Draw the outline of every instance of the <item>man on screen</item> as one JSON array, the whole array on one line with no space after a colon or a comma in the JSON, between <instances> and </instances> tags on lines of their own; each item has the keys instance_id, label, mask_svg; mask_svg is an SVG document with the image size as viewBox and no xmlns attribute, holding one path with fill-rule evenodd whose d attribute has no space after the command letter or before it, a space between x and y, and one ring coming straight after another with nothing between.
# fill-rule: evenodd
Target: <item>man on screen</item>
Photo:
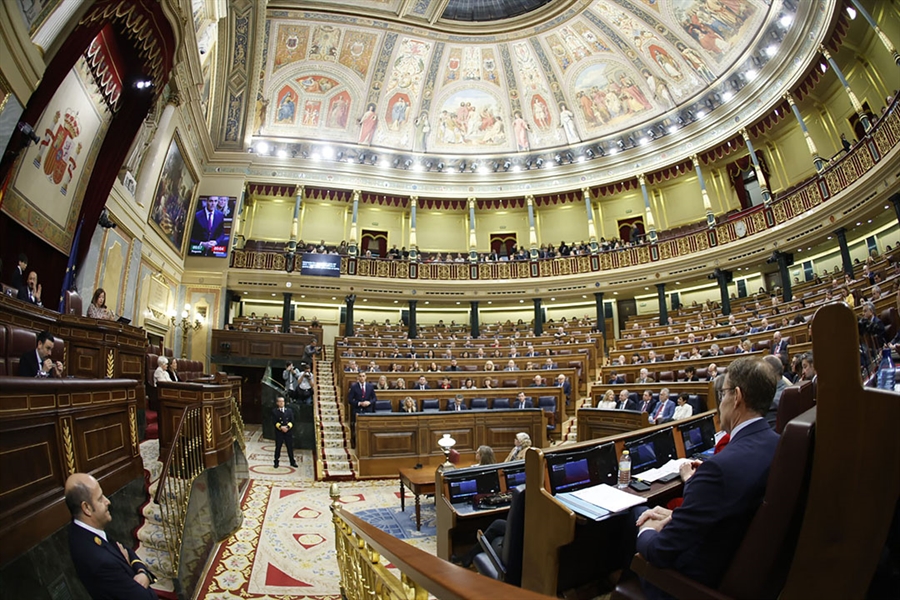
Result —
<instances>
[{"instance_id":1,"label":"man on screen","mask_svg":"<svg viewBox=\"0 0 900 600\"><path fill-rule=\"evenodd\" d=\"M213 249L217 246L227 246L228 238L225 232L225 216L216 208L216 198L201 198L202 208L196 214L192 230L191 241L192 247L199 246L201 256L213 256Z\"/></svg>"}]
</instances>

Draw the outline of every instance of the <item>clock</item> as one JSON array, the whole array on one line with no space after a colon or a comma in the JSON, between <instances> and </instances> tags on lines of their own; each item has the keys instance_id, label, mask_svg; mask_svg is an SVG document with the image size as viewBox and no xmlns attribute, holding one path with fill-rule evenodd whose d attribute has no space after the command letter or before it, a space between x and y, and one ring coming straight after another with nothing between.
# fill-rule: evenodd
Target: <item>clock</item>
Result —
<instances>
[{"instance_id":1,"label":"clock","mask_svg":"<svg viewBox=\"0 0 900 600\"><path fill-rule=\"evenodd\" d=\"M743 220L739 220L735 222L734 227L735 232L738 237L742 238L747 235L747 228L746 224Z\"/></svg>"}]
</instances>

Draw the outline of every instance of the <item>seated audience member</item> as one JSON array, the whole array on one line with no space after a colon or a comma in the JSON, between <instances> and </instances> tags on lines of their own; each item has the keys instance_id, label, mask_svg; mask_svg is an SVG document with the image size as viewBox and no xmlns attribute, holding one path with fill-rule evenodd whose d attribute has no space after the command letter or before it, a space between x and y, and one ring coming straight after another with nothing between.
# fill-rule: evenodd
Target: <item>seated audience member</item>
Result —
<instances>
[{"instance_id":1,"label":"seated audience member","mask_svg":"<svg viewBox=\"0 0 900 600\"><path fill-rule=\"evenodd\" d=\"M414 389L420 390L424 390L431 389L427 382L425 376L420 376L417 381Z\"/></svg>"},{"instance_id":2,"label":"seated audience member","mask_svg":"<svg viewBox=\"0 0 900 600\"><path fill-rule=\"evenodd\" d=\"M532 401L526 398L525 392L519 392L514 406L512 408L522 409L531 408L533 407Z\"/></svg>"},{"instance_id":3,"label":"seated audience member","mask_svg":"<svg viewBox=\"0 0 900 600\"><path fill-rule=\"evenodd\" d=\"M509 360L505 369L505 371L515 371L519 370L514 360Z\"/></svg>"},{"instance_id":4,"label":"seated audience member","mask_svg":"<svg viewBox=\"0 0 900 600\"><path fill-rule=\"evenodd\" d=\"M757 357L745 357L732 362L725 377L725 396L720 407L722 425L730 435L730 441L724 449L706 461L693 461L685 470L691 482L685 486L683 505L674 511L659 506L644 512L637 519L636 550L657 568L670 568L713 589L718 586L763 498L769 470L779 439L763 418L769 407L777 383L770 367ZM644 583L648 597L659 597L661 592Z\"/></svg>"},{"instance_id":5,"label":"seated audience member","mask_svg":"<svg viewBox=\"0 0 900 600\"><path fill-rule=\"evenodd\" d=\"M405 379L403 378L397 378L394 385L395 389L407 389L407 385Z\"/></svg>"},{"instance_id":6,"label":"seated audience member","mask_svg":"<svg viewBox=\"0 0 900 600\"><path fill-rule=\"evenodd\" d=\"M440 372L441 368L435 363L437 362L431 362L428 367L427 372Z\"/></svg>"},{"instance_id":7,"label":"seated audience member","mask_svg":"<svg viewBox=\"0 0 900 600\"><path fill-rule=\"evenodd\" d=\"M801 371L801 379L816 382L817 378L817 375L814 363L813 352L808 352L802 355L800 363Z\"/></svg>"},{"instance_id":8,"label":"seated audience member","mask_svg":"<svg viewBox=\"0 0 900 600\"><path fill-rule=\"evenodd\" d=\"M607 390L604 394L602 398L598 402L597 408L611 410L616 409L617 405L615 398L615 394L613 390Z\"/></svg>"},{"instance_id":9,"label":"seated audience member","mask_svg":"<svg viewBox=\"0 0 900 600\"><path fill-rule=\"evenodd\" d=\"M653 412L655 405L653 401L653 396L651 390L645 390L642 395L642 399L638 407L641 412L645 412L649 414Z\"/></svg>"},{"instance_id":10,"label":"seated audience member","mask_svg":"<svg viewBox=\"0 0 900 600\"><path fill-rule=\"evenodd\" d=\"M546 387L542 376L540 375L535 375L532 382L529 387Z\"/></svg>"},{"instance_id":11,"label":"seated audience member","mask_svg":"<svg viewBox=\"0 0 900 600\"><path fill-rule=\"evenodd\" d=\"M614 370L610 372L607 382L609 384L613 384L617 383L618 376L617 372Z\"/></svg>"},{"instance_id":12,"label":"seated audience member","mask_svg":"<svg viewBox=\"0 0 900 600\"><path fill-rule=\"evenodd\" d=\"M177 382L181 381L180 377L177 372L177 360L173 357L170 361L168 365L166 370L172 382Z\"/></svg>"},{"instance_id":13,"label":"seated audience member","mask_svg":"<svg viewBox=\"0 0 900 600\"><path fill-rule=\"evenodd\" d=\"M386 375L381 375L378 380L376 384L376 390L385 390L389 389L389 387Z\"/></svg>"},{"instance_id":14,"label":"seated audience member","mask_svg":"<svg viewBox=\"0 0 900 600\"><path fill-rule=\"evenodd\" d=\"M766 415L766 419L770 426L774 429L777 419L777 412L781 396L785 388L791 385L791 381L784 377L784 366L778 355L771 354L761 357L772 370L777 379L776 389L769 409Z\"/></svg>"},{"instance_id":15,"label":"seated audience member","mask_svg":"<svg viewBox=\"0 0 900 600\"><path fill-rule=\"evenodd\" d=\"M771 343L771 354L779 357L786 361L790 353L788 350L789 345L787 339L783 339L781 332L776 330L773 335L773 339Z\"/></svg>"},{"instance_id":16,"label":"seated audience member","mask_svg":"<svg viewBox=\"0 0 900 600\"><path fill-rule=\"evenodd\" d=\"M466 378L462 387L462 389L477 389L472 378Z\"/></svg>"},{"instance_id":17,"label":"seated audience member","mask_svg":"<svg viewBox=\"0 0 900 600\"><path fill-rule=\"evenodd\" d=\"M94 293L87 310L87 317L91 318L107 320L115 320L118 318L113 311L107 308L106 303L106 291L102 288L98 288Z\"/></svg>"},{"instance_id":18,"label":"seated audience member","mask_svg":"<svg viewBox=\"0 0 900 600\"><path fill-rule=\"evenodd\" d=\"M496 381L489 377L484 379L483 386L484 384L484 389L496 389L497 386Z\"/></svg>"},{"instance_id":19,"label":"seated audience member","mask_svg":"<svg viewBox=\"0 0 900 600\"><path fill-rule=\"evenodd\" d=\"M413 362L409 369L409 372L422 372L423 370L418 362L419 361L413 361Z\"/></svg>"},{"instance_id":20,"label":"seated audience member","mask_svg":"<svg viewBox=\"0 0 900 600\"><path fill-rule=\"evenodd\" d=\"M675 407L675 403L669 399L669 392L668 388L663 388L659 394L659 401L653 413L650 415L649 420L650 424L660 424L668 422L672 420L674 416Z\"/></svg>"},{"instance_id":21,"label":"seated audience member","mask_svg":"<svg viewBox=\"0 0 900 600\"><path fill-rule=\"evenodd\" d=\"M693 407L686 402L686 395L680 395L676 401L676 405L673 416L673 420L680 420L690 418L693 414Z\"/></svg>"},{"instance_id":22,"label":"seated audience member","mask_svg":"<svg viewBox=\"0 0 900 600\"><path fill-rule=\"evenodd\" d=\"M655 381L652 377L649 376L649 371L645 368L641 368L638 379L637 378L636 383L642 384L651 383Z\"/></svg>"},{"instance_id":23,"label":"seated audience member","mask_svg":"<svg viewBox=\"0 0 900 600\"><path fill-rule=\"evenodd\" d=\"M43 306L41 298L42 287L38 282L38 277L36 271L31 271L28 275L25 285L19 288L17 295L18 300L19 299L37 306Z\"/></svg>"},{"instance_id":24,"label":"seated audience member","mask_svg":"<svg viewBox=\"0 0 900 600\"><path fill-rule=\"evenodd\" d=\"M447 411L461 411L468 410L468 407L465 405L463 396L458 394L447 404Z\"/></svg>"},{"instance_id":25,"label":"seated audience member","mask_svg":"<svg viewBox=\"0 0 900 600\"><path fill-rule=\"evenodd\" d=\"M560 373L557 377L555 387L561 387L567 404L571 403L571 391L572 393L571 383L569 382L564 374Z\"/></svg>"},{"instance_id":26,"label":"seated audience member","mask_svg":"<svg viewBox=\"0 0 900 600\"><path fill-rule=\"evenodd\" d=\"M707 380L712 381L718 376L717 365L714 363L710 363L707 369Z\"/></svg>"},{"instance_id":27,"label":"seated audience member","mask_svg":"<svg viewBox=\"0 0 900 600\"><path fill-rule=\"evenodd\" d=\"M43 378L63 378L62 372L49 356L43 360L40 372L38 373L38 377Z\"/></svg>"},{"instance_id":28,"label":"seated audience member","mask_svg":"<svg viewBox=\"0 0 900 600\"><path fill-rule=\"evenodd\" d=\"M18 376L23 377L47 377L51 376L49 371L44 371L43 367L45 360L50 358L54 345L54 336L48 331L41 331L36 338L36 345L35 350L26 352L20 358L18 370ZM58 376L62 376L64 369L63 365L61 361L56 361L55 368Z\"/></svg>"},{"instance_id":29,"label":"seated audience member","mask_svg":"<svg viewBox=\"0 0 900 600\"><path fill-rule=\"evenodd\" d=\"M65 482L65 502L73 519L68 530L70 554L78 576L91 597L97 599L113 599L156 600L158 595L149 586L157 580L133 550L125 548L121 543L110 540L105 530L112 519L109 509L110 501L106 498L98 481L92 476L82 473L73 473Z\"/></svg>"},{"instance_id":30,"label":"seated audience member","mask_svg":"<svg viewBox=\"0 0 900 600\"><path fill-rule=\"evenodd\" d=\"M692 382L700 381L696 374L696 368L692 365L688 365L685 369L685 381Z\"/></svg>"},{"instance_id":31,"label":"seated audience member","mask_svg":"<svg viewBox=\"0 0 900 600\"><path fill-rule=\"evenodd\" d=\"M630 392L626 389L620 390L619 398L619 402L617 408L620 410L638 410L637 403L633 401L630 397Z\"/></svg>"},{"instance_id":32,"label":"seated audience member","mask_svg":"<svg viewBox=\"0 0 900 600\"><path fill-rule=\"evenodd\" d=\"M153 379L154 387L156 387L158 382L163 381L172 381L167 369L170 360L164 356L159 356L157 359L157 368L154 372Z\"/></svg>"},{"instance_id":33,"label":"seated audience member","mask_svg":"<svg viewBox=\"0 0 900 600\"><path fill-rule=\"evenodd\" d=\"M523 460L526 452L529 447L531 447L532 442L529 434L524 432L516 433L516 440L515 445L503 462L510 462L518 460Z\"/></svg>"},{"instance_id":34,"label":"seated audience member","mask_svg":"<svg viewBox=\"0 0 900 600\"><path fill-rule=\"evenodd\" d=\"M410 413L417 412L417 405L415 400L411 397L407 396L402 401L401 412Z\"/></svg>"},{"instance_id":35,"label":"seated audience member","mask_svg":"<svg viewBox=\"0 0 900 600\"><path fill-rule=\"evenodd\" d=\"M476 456L477 462L474 466L484 466L497 463L493 450L490 446L482 445L476 449Z\"/></svg>"},{"instance_id":36,"label":"seated audience member","mask_svg":"<svg viewBox=\"0 0 900 600\"><path fill-rule=\"evenodd\" d=\"M496 370L496 368L494 364L491 360L487 360L485 364L484 370L490 372L492 372Z\"/></svg>"},{"instance_id":37,"label":"seated audience member","mask_svg":"<svg viewBox=\"0 0 900 600\"><path fill-rule=\"evenodd\" d=\"M445 390L451 389L452 387L450 380L448 377L444 377L441 381L439 388Z\"/></svg>"}]
</instances>

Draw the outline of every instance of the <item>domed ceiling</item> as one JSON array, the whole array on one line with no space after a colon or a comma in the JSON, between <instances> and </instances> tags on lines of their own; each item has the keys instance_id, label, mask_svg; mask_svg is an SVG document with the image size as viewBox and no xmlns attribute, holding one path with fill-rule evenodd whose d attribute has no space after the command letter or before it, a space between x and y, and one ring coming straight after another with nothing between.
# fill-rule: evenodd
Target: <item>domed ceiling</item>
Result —
<instances>
[{"instance_id":1,"label":"domed ceiling","mask_svg":"<svg viewBox=\"0 0 900 600\"><path fill-rule=\"evenodd\" d=\"M553 148L601 138L659 119L703 92L718 78L725 75L755 41L772 10L770 3L759 0L621 0L574 3L553 19L535 24L535 15L559 2L519 18L533 22L510 32L473 35L443 33L433 29L366 17L295 11L269 11L253 134L271 139L326 140L407 151L449 154L496 154ZM390 2L362 1L362 8L378 5L390 12Z\"/></svg>"}]
</instances>

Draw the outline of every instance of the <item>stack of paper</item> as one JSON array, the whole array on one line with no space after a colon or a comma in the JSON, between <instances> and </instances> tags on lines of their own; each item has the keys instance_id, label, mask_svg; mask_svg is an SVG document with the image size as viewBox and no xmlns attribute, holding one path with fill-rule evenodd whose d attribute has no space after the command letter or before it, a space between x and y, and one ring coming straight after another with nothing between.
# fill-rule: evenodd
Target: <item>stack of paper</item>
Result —
<instances>
[{"instance_id":1,"label":"stack of paper","mask_svg":"<svg viewBox=\"0 0 900 600\"><path fill-rule=\"evenodd\" d=\"M618 512L633 507L646 501L643 497L620 490L605 483L595 486L574 492L572 494L585 501L605 509L611 512Z\"/></svg>"},{"instance_id":2,"label":"stack of paper","mask_svg":"<svg viewBox=\"0 0 900 600\"><path fill-rule=\"evenodd\" d=\"M635 476L636 478L649 483L655 482L664 477L671 474L678 474L682 464L691 462L691 459L673 459L662 466L657 468L646 471Z\"/></svg>"}]
</instances>

